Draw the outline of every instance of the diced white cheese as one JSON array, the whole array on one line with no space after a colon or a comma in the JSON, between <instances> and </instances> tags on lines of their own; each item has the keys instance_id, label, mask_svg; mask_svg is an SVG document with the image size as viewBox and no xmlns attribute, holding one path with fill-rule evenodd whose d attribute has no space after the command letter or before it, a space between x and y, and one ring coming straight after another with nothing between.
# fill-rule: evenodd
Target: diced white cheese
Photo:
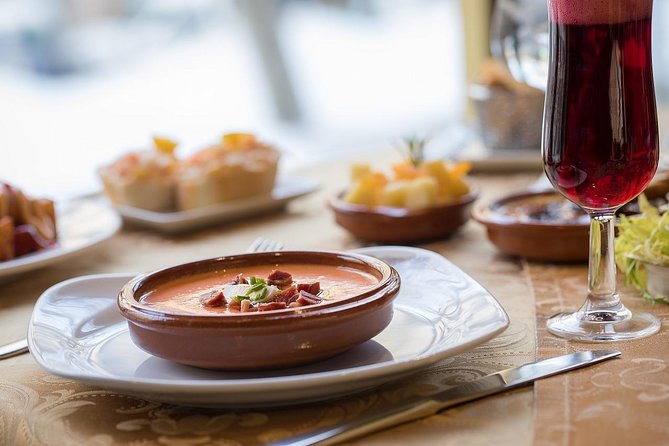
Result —
<instances>
[{"instance_id":1,"label":"diced white cheese","mask_svg":"<svg viewBox=\"0 0 669 446\"><path fill-rule=\"evenodd\" d=\"M262 288L247 295L248 291L254 285L246 284L228 284L223 286L223 295L228 303L232 302L236 296L242 296L247 299L255 300L262 296L265 289L267 290L267 297L261 301L264 302L269 302L274 300L274 296L281 291L277 286L271 285Z\"/></svg>"},{"instance_id":2,"label":"diced white cheese","mask_svg":"<svg viewBox=\"0 0 669 446\"><path fill-rule=\"evenodd\" d=\"M227 302L228 303L232 302L234 297L239 296L245 296L251 286L252 285L246 284L226 284L223 288L223 294Z\"/></svg>"},{"instance_id":3,"label":"diced white cheese","mask_svg":"<svg viewBox=\"0 0 669 446\"><path fill-rule=\"evenodd\" d=\"M274 300L275 295L279 293L279 291L280 291L278 287L273 285L270 285L267 287L269 292L267 298L263 301L265 302L269 302Z\"/></svg>"}]
</instances>

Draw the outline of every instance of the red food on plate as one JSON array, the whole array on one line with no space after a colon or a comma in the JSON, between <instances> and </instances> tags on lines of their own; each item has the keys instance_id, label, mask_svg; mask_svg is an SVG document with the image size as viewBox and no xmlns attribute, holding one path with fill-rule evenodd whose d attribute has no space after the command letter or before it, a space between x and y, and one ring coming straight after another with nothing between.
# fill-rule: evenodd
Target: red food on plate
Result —
<instances>
[{"instance_id":1,"label":"red food on plate","mask_svg":"<svg viewBox=\"0 0 669 446\"><path fill-rule=\"evenodd\" d=\"M10 260L16 257L35 252L55 246L57 239L56 219L54 202L47 199L34 199L24 194L21 190L6 183L0 182L0 261Z\"/></svg>"}]
</instances>

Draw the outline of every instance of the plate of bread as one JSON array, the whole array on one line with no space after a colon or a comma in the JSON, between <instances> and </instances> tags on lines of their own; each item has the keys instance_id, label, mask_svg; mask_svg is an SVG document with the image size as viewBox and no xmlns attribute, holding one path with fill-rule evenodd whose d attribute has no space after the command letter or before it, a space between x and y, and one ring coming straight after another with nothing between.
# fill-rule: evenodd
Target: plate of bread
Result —
<instances>
[{"instance_id":1,"label":"plate of bread","mask_svg":"<svg viewBox=\"0 0 669 446\"><path fill-rule=\"evenodd\" d=\"M218 143L197 151L187 158L178 158L175 154L176 143L166 138L154 138L154 147L125 154L110 164L100 168L98 172L104 187L104 193L126 222L167 233L181 232L215 224L221 224L234 220L282 208L291 200L314 191L319 187L315 180L295 176L281 177L277 175L280 152L272 146L260 141L253 134L231 133L223 136Z\"/></svg>"}]
</instances>

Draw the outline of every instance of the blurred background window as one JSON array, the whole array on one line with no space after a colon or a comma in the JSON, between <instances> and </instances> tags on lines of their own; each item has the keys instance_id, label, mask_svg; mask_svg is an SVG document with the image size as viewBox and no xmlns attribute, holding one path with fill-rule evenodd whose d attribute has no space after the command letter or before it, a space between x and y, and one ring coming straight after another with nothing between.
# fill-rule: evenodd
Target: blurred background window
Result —
<instances>
[{"instance_id":1,"label":"blurred background window","mask_svg":"<svg viewBox=\"0 0 669 446\"><path fill-rule=\"evenodd\" d=\"M453 155L477 136L467 106L468 83L475 79L491 42L493 55L505 59L516 78L541 88L545 83L547 33L545 0L0 0L0 179L12 182L36 195L69 196L100 190L94 169L129 150L149 146L152 134L173 137L181 143L179 153L184 156L217 140L223 132L250 131L284 150L283 168L293 168L345 153L392 144L407 136L432 136L439 155ZM669 0L655 0L654 63L660 108L669 103L669 51L664 44L669 36ZM490 41L487 23L494 8Z\"/></svg>"},{"instance_id":2,"label":"blurred background window","mask_svg":"<svg viewBox=\"0 0 669 446\"><path fill-rule=\"evenodd\" d=\"M225 131L252 131L286 150L285 165L298 166L322 157L395 141L408 134L431 133L458 126L465 106L466 86L460 4L457 0L35 0L1 0L0 11L0 145L3 156L0 177L36 194L74 195L99 189L94 168L126 151L148 145L152 134L171 136L181 142L180 154L187 154L215 140ZM451 138L450 145L457 145L458 138Z\"/></svg>"}]
</instances>

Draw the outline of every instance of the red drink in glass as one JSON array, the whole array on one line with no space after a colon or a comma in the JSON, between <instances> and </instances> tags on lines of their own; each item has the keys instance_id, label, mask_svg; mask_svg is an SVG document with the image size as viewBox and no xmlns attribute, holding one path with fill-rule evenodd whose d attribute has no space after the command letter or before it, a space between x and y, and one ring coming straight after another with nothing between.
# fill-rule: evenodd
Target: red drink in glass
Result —
<instances>
[{"instance_id":1,"label":"red drink in glass","mask_svg":"<svg viewBox=\"0 0 669 446\"><path fill-rule=\"evenodd\" d=\"M587 209L615 209L640 194L653 177L658 161L658 135L651 58L651 22L652 2L645 0L615 0L611 1L553 0L551 4L550 17L551 38L553 43L544 123L544 164L546 173L554 186L570 200Z\"/></svg>"},{"instance_id":2,"label":"red drink in glass","mask_svg":"<svg viewBox=\"0 0 669 446\"><path fill-rule=\"evenodd\" d=\"M550 59L545 112L542 150L545 173L560 193L586 210L591 217L588 291L585 303L577 311L560 313L548 319L547 328L551 333L570 339L593 342L633 339L651 335L659 330L660 322L653 314L638 312L632 313L622 304L616 289L616 270L613 241L616 209L642 192L654 175L658 162L658 136L651 53L651 20L653 0L548 0L550 28Z\"/></svg>"}]
</instances>

